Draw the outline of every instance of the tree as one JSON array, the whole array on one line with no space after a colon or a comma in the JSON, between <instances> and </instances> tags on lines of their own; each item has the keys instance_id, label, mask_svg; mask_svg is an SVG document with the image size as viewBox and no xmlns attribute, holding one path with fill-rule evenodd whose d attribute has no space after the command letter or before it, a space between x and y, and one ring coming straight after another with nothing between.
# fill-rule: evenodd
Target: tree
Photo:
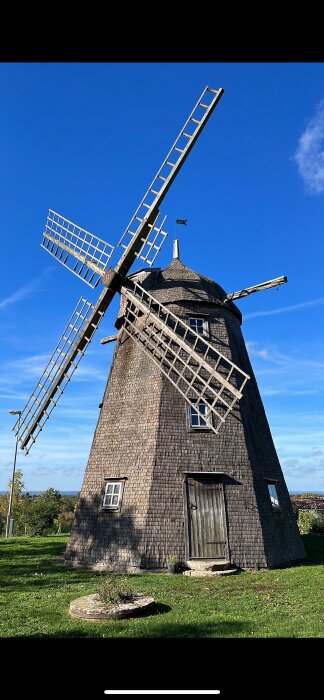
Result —
<instances>
[{"instance_id":1,"label":"tree","mask_svg":"<svg viewBox=\"0 0 324 700\"><path fill-rule=\"evenodd\" d=\"M63 495L60 502L60 513L57 520L55 522L57 529L57 534L61 534L63 532L70 532L74 521L75 514L79 500L79 494L75 496L71 496Z\"/></svg>"},{"instance_id":2,"label":"tree","mask_svg":"<svg viewBox=\"0 0 324 700\"><path fill-rule=\"evenodd\" d=\"M21 469L17 469L15 472L14 482L13 495L13 507L15 502L15 501L19 500L22 496L22 492L25 488L25 484L23 480L23 473ZM10 494L12 480L10 479L8 483L8 491Z\"/></svg>"},{"instance_id":3,"label":"tree","mask_svg":"<svg viewBox=\"0 0 324 700\"><path fill-rule=\"evenodd\" d=\"M25 514L25 521L29 535L45 535L49 533L53 527L54 521L58 518L60 511L60 506L61 496L59 492L52 488L50 488L42 494L31 499Z\"/></svg>"},{"instance_id":4,"label":"tree","mask_svg":"<svg viewBox=\"0 0 324 700\"><path fill-rule=\"evenodd\" d=\"M74 512L64 510L62 511L61 511L58 517L55 521L55 525L57 526L57 530L56 534L62 534L60 533L70 532L74 521L74 516L75 518Z\"/></svg>"},{"instance_id":5,"label":"tree","mask_svg":"<svg viewBox=\"0 0 324 700\"><path fill-rule=\"evenodd\" d=\"M11 516L14 520L14 530L15 534L21 534L21 522L24 514L25 506L25 497L22 492L25 487L25 484L23 480L23 470L17 469L15 473L13 491L13 495L11 511ZM10 479L8 483L8 493L5 495L0 497L0 517L2 528L4 530L7 517L11 487L12 480Z\"/></svg>"}]
</instances>

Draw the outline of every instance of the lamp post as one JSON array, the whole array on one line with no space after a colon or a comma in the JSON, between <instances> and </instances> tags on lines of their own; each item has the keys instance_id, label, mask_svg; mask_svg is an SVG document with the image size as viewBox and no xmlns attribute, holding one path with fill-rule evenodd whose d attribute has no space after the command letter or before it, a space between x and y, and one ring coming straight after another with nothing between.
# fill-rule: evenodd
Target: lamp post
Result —
<instances>
[{"instance_id":1,"label":"lamp post","mask_svg":"<svg viewBox=\"0 0 324 700\"><path fill-rule=\"evenodd\" d=\"M21 411L10 410L8 414L14 415L18 415L19 417L18 421L17 434L15 449L13 468L11 486L10 492L8 509L6 526L6 530L5 537L8 538L9 534L10 523L12 504L13 495L14 487L14 483L16 463L17 452L18 442L18 438L20 423Z\"/></svg>"}]
</instances>

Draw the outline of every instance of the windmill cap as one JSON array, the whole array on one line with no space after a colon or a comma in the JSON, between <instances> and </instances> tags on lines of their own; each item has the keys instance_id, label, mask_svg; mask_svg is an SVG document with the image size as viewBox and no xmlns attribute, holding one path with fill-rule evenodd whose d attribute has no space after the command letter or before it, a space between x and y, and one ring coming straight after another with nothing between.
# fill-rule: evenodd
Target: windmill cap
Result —
<instances>
[{"instance_id":1,"label":"windmill cap","mask_svg":"<svg viewBox=\"0 0 324 700\"><path fill-rule=\"evenodd\" d=\"M223 306L234 315L242 322L242 315L240 310L232 301L228 301L224 305L224 300L227 294L223 288L211 279L195 272L182 263L179 259L175 258L164 270L157 268L149 270L143 269L130 275L131 279L138 282L160 302L167 305L173 303L184 301L195 302L198 304L207 304ZM119 329L124 313L124 306L122 302L115 326Z\"/></svg>"}]
</instances>

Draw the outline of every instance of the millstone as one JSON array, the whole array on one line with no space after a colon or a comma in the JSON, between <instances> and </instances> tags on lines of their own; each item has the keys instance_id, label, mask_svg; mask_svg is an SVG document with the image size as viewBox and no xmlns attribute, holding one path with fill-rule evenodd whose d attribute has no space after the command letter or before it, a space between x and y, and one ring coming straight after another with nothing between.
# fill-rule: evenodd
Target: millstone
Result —
<instances>
[{"instance_id":1,"label":"millstone","mask_svg":"<svg viewBox=\"0 0 324 700\"><path fill-rule=\"evenodd\" d=\"M91 620L120 619L134 616L138 616L150 610L156 605L153 597L141 595L133 596L131 600L121 604L113 604L108 608L104 605L97 594L90 595L81 597L71 602L69 610L70 614L74 617Z\"/></svg>"}]
</instances>

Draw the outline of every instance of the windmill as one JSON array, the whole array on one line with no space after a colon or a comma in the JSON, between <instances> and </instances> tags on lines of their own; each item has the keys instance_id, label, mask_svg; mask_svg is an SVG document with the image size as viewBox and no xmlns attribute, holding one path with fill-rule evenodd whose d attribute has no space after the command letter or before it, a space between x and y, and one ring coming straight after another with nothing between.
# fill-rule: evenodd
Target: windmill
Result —
<instances>
[{"instance_id":1,"label":"windmill","mask_svg":"<svg viewBox=\"0 0 324 700\"><path fill-rule=\"evenodd\" d=\"M81 297L38 383L14 428L22 448L28 453L64 391L116 293L121 294L121 306L116 325L119 330L112 368L85 476L78 512L66 556L69 563L111 568L161 567L171 548L182 559L231 561L237 565L254 567L278 565L304 555L285 485L242 336L238 337L241 315L233 301L249 294L283 284L288 278L282 277L230 294L210 280L194 273L181 263L177 246L170 266L163 271L152 267L167 235L164 229L166 217L161 218L160 205L222 96L223 90L206 87L140 203L119 242L124 251L114 268L109 267L114 247L53 211L49 211L42 243L43 248L93 289L101 282L104 287L95 305ZM252 445L248 426L253 420L253 411L257 411L256 423L262 418L262 434L265 438L264 454L268 471L260 477L260 469L250 456L259 449L257 436ZM174 430L180 415L189 417L188 443ZM228 443L240 450L241 461L235 458L232 470L226 468L225 452L231 453ZM141 260L152 268L129 274L135 260ZM266 524L269 513L278 520ZM168 414L176 409L168 428ZM136 418L136 410L140 406L143 414Z\"/></svg>"}]
</instances>

